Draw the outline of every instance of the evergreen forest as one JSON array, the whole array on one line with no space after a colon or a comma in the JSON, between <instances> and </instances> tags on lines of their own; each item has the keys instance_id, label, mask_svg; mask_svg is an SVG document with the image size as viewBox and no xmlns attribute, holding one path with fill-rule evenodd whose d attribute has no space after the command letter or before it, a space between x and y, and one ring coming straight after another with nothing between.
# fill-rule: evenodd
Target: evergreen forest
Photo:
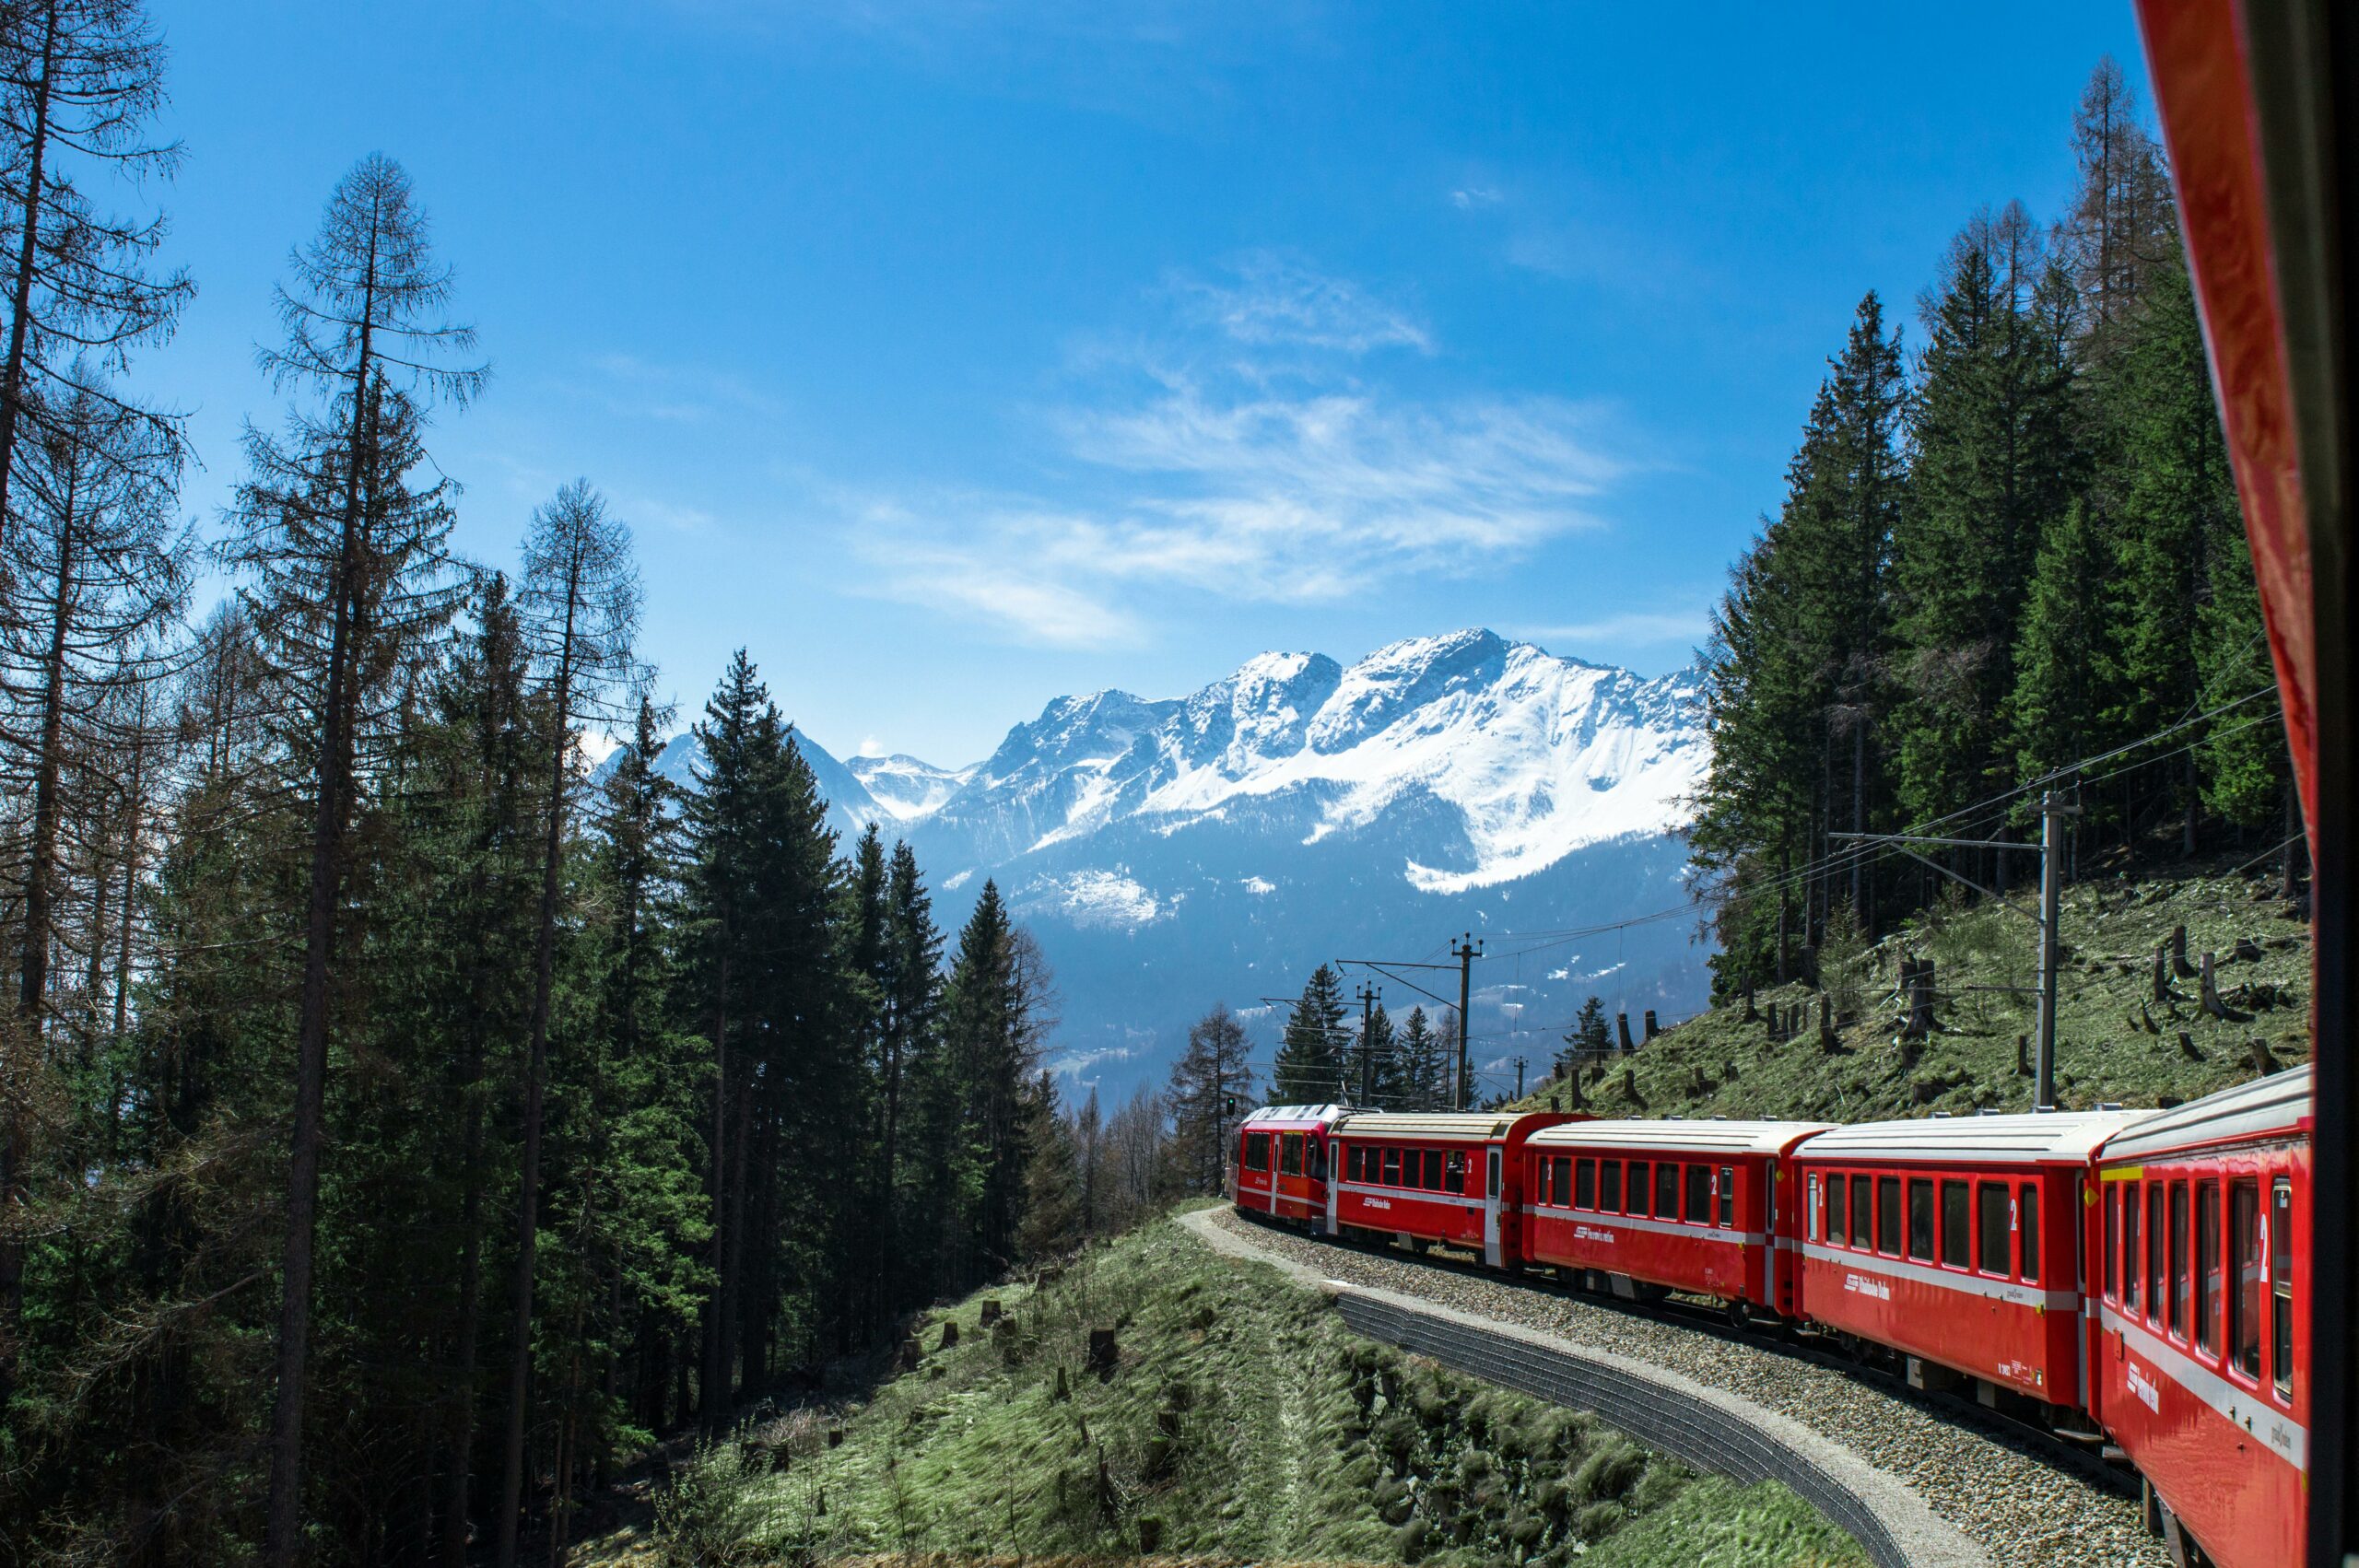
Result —
<instances>
[{"instance_id":1,"label":"evergreen forest","mask_svg":"<svg viewBox=\"0 0 2359 1568\"><path fill-rule=\"evenodd\" d=\"M1788 468L1785 497L1732 568L1704 657L1713 758L1691 833L1717 952L1716 997L1811 976L1820 948L1874 940L1941 894L1943 872L1836 835L1903 833L1970 841L1925 850L1942 869L1990 892L2036 883L2037 856L1987 845L2040 840L2043 793L2071 813L2069 875L2119 860L2141 864L2216 851L2281 861L2289 895L2303 876L2303 843L2267 638L2176 219L2166 158L2114 62L2090 78L2071 124L2078 182L2067 210L2047 224L2015 201L1972 214L1940 259L1908 330L1892 302L1865 294L1820 387Z\"/></svg>"}]
</instances>

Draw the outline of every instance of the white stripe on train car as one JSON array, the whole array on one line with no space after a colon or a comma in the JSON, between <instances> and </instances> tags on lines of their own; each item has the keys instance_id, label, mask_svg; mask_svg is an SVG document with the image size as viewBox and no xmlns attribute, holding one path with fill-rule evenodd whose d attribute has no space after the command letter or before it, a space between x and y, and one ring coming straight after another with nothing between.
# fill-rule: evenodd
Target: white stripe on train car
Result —
<instances>
[{"instance_id":1,"label":"white stripe on train car","mask_svg":"<svg viewBox=\"0 0 2359 1568\"><path fill-rule=\"evenodd\" d=\"M1342 1190L1367 1198L1397 1199L1444 1204L1473 1209L1482 1209L1485 1199L1419 1188L1389 1187L1345 1181L1340 1185Z\"/></svg>"},{"instance_id":2,"label":"white stripe on train car","mask_svg":"<svg viewBox=\"0 0 2359 1568\"><path fill-rule=\"evenodd\" d=\"M2149 1331L2141 1322L2124 1316L2112 1307L2100 1303L2098 1316L2102 1327L2123 1334L2129 1354L2147 1359L2174 1382L2232 1424L2245 1424L2298 1470L2306 1471L2306 1430L2257 1392L2240 1387ZM2157 1401L2151 1388L2140 1390L2133 1380L2132 1394L2154 1410ZM2135 1362L2130 1363L2130 1373L2135 1375Z\"/></svg>"},{"instance_id":3,"label":"white stripe on train car","mask_svg":"<svg viewBox=\"0 0 2359 1568\"><path fill-rule=\"evenodd\" d=\"M1839 1267L2024 1305L2037 1305L2051 1311L2078 1314L2082 1300L2078 1291L2052 1290L1847 1249L1806 1242L1802 1248L1807 1258Z\"/></svg>"},{"instance_id":4,"label":"white stripe on train car","mask_svg":"<svg viewBox=\"0 0 2359 1568\"><path fill-rule=\"evenodd\" d=\"M1586 1226L1624 1228L1692 1240L1759 1246L1767 1239L1764 1233L1737 1231L1697 1223L1662 1221L1639 1216L1526 1204L1521 1211L1527 1217L1578 1222Z\"/></svg>"}]
</instances>

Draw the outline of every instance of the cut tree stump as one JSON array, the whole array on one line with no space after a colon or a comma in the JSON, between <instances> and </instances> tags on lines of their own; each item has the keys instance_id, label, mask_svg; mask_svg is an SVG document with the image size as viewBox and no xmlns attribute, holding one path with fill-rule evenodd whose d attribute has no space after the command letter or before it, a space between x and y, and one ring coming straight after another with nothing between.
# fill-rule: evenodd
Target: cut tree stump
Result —
<instances>
[{"instance_id":1,"label":"cut tree stump","mask_svg":"<svg viewBox=\"0 0 2359 1568\"><path fill-rule=\"evenodd\" d=\"M1622 1052L1627 1053L1635 1049L1626 1012L1617 1012L1617 1024L1619 1046Z\"/></svg>"},{"instance_id":2,"label":"cut tree stump","mask_svg":"<svg viewBox=\"0 0 2359 1568\"><path fill-rule=\"evenodd\" d=\"M997 1300L986 1298L979 1305L979 1328L989 1328L998 1321L1002 1314L1001 1305Z\"/></svg>"},{"instance_id":3,"label":"cut tree stump","mask_svg":"<svg viewBox=\"0 0 2359 1568\"><path fill-rule=\"evenodd\" d=\"M2033 1071L2029 1052L2029 1036L2020 1034L2017 1040L2016 1063L2016 1073L2020 1076L2030 1076Z\"/></svg>"},{"instance_id":4,"label":"cut tree stump","mask_svg":"<svg viewBox=\"0 0 2359 1568\"><path fill-rule=\"evenodd\" d=\"M2182 924L2174 927L2169 944L2172 968L2177 978L2184 979L2196 977L2199 972L2188 961L2187 935L2186 927Z\"/></svg>"},{"instance_id":5,"label":"cut tree stump","mask_svg":"<svg viewBox=\"0 0 2359 1568\"><path fill-rule=\"evenodd\" d=\"M2264 1039L2254 1038L2248 1042L2248 1056L2254 1067L2264 1075L2273 1074L2282 1069Z\"/></svg>"},{"instance_id":6,"label":"cut tree stump","mask_svg":"<svg viewBox=\"0 0 2359 1568\"><path fill-rule=\"evenodd\" d=\"M1758 1016L1753 984L1748 981L1743 991L1743 1010L1742 1022L1748 1024L1755 1022Z\"/></svg>"},{"instance_id":7,"label":"cut tree stump","mask_svg":"<svg viewBox=\"0 0 2359 1568\"><path fill-rule=\"evenodd\" d=\"M1650 1041L1656 1038L1661 1032L1658 1024L1656 1010L1649 1009L1645 1011L1643 1018L1644 1040Z\"/></svg>"},{"instance_id":8,"label":"cut tree stump","mask_svg":"<svg viewBox=\"0 0 2359 1568\"><path fill-rule=\"evenodd\" d=\"M1819 1017L1819 1041L1824 1046L1834 1046L1837 1039L1835 1018L1835 1011L1830 993L1821 992L1818 999Z\"/></svg>"},{"instance_id":9,"label":"cut tree stump","mask_svg":"<svg viewBox=\"0 0 2359 1568\"><path fill-rule=\"evenodd\" d=\"M959 1333L957 1322L950 1320L945 1320L943 1325L939 1344L939 1348L945 1351L956 1347L959 1339Z\"/></svg>"},{"instance_id":10,"label":"cut tree stump","mask_svg":"<svg viewBox=\"0 0 2359 1568\"><path fill-rule=\"evenodd\" d=\"M2251 1021L2252 1015L2230 1008L2222 998L2217 986L2214 954L2207 950L2202 954L2200 972L2201 987L2201 1005L2204 1012L2223 1021L2239 1023Z\"/></svg>"},{"instance_id":11,"label":"cut tree stump","mask_svg":"<svg viewBox=\"0 0 2359 1568\"><path fill-rule=\"evenodd\" d=\"M1119 1363L1119 1351L1116 1328L1093 1328L1089 1330L1086 1366L1102 1378L1110 1377Z\"/></svg>"},{"instance_id":12,"label":"cut tree stump","mask_svg":"<svg viewBox=\"0 0 2359 1568\"><path fill-rule=\"evenodd\" d=\"M2178 1047L2182 1056L2192 1061L2201 1061L2203 1058L2195 1045L2189 1033L2182 1031L2177 1034Z\"/></svg>"}]
</instances>

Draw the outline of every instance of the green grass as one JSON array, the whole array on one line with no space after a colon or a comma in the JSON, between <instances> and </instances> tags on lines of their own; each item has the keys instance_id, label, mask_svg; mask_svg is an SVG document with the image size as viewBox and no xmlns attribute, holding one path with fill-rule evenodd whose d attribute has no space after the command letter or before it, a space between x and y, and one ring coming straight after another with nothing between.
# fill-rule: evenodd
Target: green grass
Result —
<instances>
[{"instance_id":1,"label":"green grass","mask_svg":"<svg viewBox=\"0 0 2359 1568\"><path fill-rule=\"evenodd\" d=\"M1006 1287L965 1301L924 1327L925 1363L842 1414L839 1446L811 1419L761 1433L790 1456L781 1475L733 1444L708 1452L688 1473L678 1501L666 1505L676 1561L810 1562L937 1554L962 1560L1152 1556L1219 1561L1424 1562L1456 1568L1520 1563L1694 1564L1698 1568L1778 1568L1862 1562L1857 1545L1781 1486L1740 1487L1646 1454L1592 1419L1490 1387L1352 1335L1325 1302L1266 1268L1218 1258L1168 1220L1095 1253L1041 1288ZM1089 1328L1111 1326L1119 1332L1120 1367L1104 1380L1082 1371ZM1014 1327L984 1331L979 1323L983 1299L997 1300ZM937 1350L944 1322L957 1325L957 1345Z\"/></svg>"},{"instance_id":2,"label":"green grass","mask_svg":"<svg viewBox=\"0 0 2359 1568\"><path fill-rule=\"evenodd\" d=\"M1607 1116L1718 1115L1850 1121L1978 1108L2029 1109L2033 1080L2017 1072L2017 1040L2035 1029L2036 924L2006 908L1951 903L1919 917L1847 963L1830 963L1825 979L1838 1009L1837 1042L1831 1049L1817 1039L1816 989L1794 984L1756 994L1759 1008L1812 1003L1812 1026L1788 1041L1772 1040L1766 1020L1744 1023L1741 1003L1717 1008L1666 1031L1584 1088L1590 1110ZM2290 1067L2309 1059L2310 948L2306 923L2288 918L2271 892L2274 877L2214 872L2176 878L2086 882L2066 891L2061 929L2068 957L2060 971L2056 1098L2069 1109L2111 1101L2138 1106L2198 1097L2255 1076L2248 1042L2262 1040L2275 1061ZM2185 1000L2152 1001L2153 951L2183 923L2190 965L2208 948L2219 954L2218 986L2229 998L2260 996L2266 1004L2241 1006L2250 1022L2222 1022L2197 1008L2198 980L2175 981ZM1897 968L1901 957L1931 958L1943 999L1936 1013L1942 1031L1920 1044L1898 1040ZM2232 959L2239 936L2259 943L2258 960ZM1524 1103L1571 1105L1552 1088Z\"/></svg>"}]
</instances>

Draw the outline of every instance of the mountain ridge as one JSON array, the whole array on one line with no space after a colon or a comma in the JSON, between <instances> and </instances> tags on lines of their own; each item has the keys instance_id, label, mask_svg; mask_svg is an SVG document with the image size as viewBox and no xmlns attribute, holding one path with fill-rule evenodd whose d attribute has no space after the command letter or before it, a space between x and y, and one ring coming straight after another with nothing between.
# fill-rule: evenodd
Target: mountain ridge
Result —
<instances>
[{"instance_id":1,"label":"mountain ridge","mask_svg":"<svg viewBox=\"0 0 2359 1568\"><path fill-rule=\"evenodd\" d=\"M991 878L1039 936L1063 991L1065 1065L1149 1063L1214 1000L1297 989L1311 965L1348 945L1381 954L1437 932L1590 925L1675 901L1685 883L1680 829L1709 755L1696 665L1650 679L1472 628L1392 642L1347 665L1320 652L1270 651L1182 697L1147 698L1116 688L1052 697L979 763L949 769L907 755L839 760L804 734L795 737L847 844L870 825L911 843L951 926ZM1594 981L1633 1010L1699 1006L1707 989L1700 954L1658 930L1617 938L1614 964L1589 965L1574 952L1534 975L1490 981L1477 998L1475 1027L1543 1059L1554 1044L1525 1039L1532 1016L1578 1004L1569 988ZM657 766L686 783L697 755L691 732L669 743Z\"/></svg>"}]
</instances>

